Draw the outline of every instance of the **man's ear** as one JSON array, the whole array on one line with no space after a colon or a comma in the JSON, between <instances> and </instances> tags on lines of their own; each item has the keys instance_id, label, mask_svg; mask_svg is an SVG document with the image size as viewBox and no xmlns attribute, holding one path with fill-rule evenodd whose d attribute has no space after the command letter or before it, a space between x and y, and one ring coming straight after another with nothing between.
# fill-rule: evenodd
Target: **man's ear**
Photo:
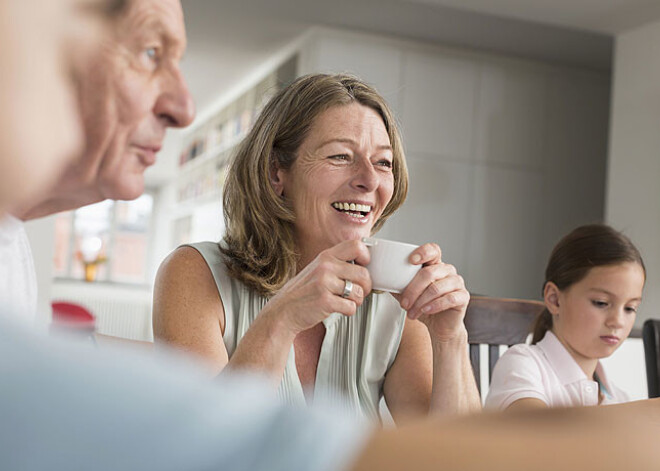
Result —
<instances>
[{"instance_id":1,"label":"man's ear","mask_svg":"<svg viewBox=\"0 0 660 471\"><path fill-rule=\"evenodd\" d=\"M283 196L284 190L284 171L279 166L276 160L272 160L269 170L269 179L272 187L275 192L279 197Z\"/></svg>"},{"instance_id":2,"label":"man's ear","mask_svg":"<svg viewBox=\"0 0 660 471\"><path fill-rule=\"evenodd\" d=\"M560 303L560 291L556 284L550 281L545 284L544 289L544 300L547 310L553 315L557 315L559 311Z\"/></svg>"}]
</instances>

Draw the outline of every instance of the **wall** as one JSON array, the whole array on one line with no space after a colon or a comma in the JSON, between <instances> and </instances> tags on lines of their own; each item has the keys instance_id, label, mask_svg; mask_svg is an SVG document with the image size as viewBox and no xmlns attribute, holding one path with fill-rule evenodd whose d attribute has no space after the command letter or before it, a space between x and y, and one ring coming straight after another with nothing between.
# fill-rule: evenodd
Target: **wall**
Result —
<instances>
[{"instance_id":1,"label":"wall","mask_svg":"<svg viewBox=\"0 0 660 471\"><path fill-rule=\"evenodd\" d=\"M161 262L169 253L172 249L172 228L171 213L176 201L174 181L178 167L179 152L182 147L184 132L179 129L168 129L163 146L163 150L159 153L156 165L146 170L145 177L145 182L151 185L156 189L152 219L152 243L147 278L152 285Z\"/></svg>"},{"instance_id":2,"label":"wall","mask_svg":"<svg viewBox=\"0 0 660 471\"><path fill-rule=\"evenodd\" d=\"M472 292L493 296L537 298L540 293L546 259L555 241L578 224L602 220L603 216L610 82L606 74L408 41L320 28L314 32L302 54L301 72L351 72L374 84L391 104L401 124L411 177L411 187L407 203L382 230L381 236L418 243L435 240L442 247L445 260L457 266Z\"/></svg>"},{"instance_id":3,"label":"wall","mask_svg":"<svg viewBox=\"0 0 660 471\"><path fill-rule=\"evenodd\" d=\"M657 307L660 303L660 207L660 60L656 46L660 43L660 21L640 28L620 34L616 39L614 81L612 100L610 143L606 206L606 220L615 227L625 230L641 250L647 269L647 279L642 306L637 319L638 325L646 318L660 318Z\"/></svg>"}]
</instances>

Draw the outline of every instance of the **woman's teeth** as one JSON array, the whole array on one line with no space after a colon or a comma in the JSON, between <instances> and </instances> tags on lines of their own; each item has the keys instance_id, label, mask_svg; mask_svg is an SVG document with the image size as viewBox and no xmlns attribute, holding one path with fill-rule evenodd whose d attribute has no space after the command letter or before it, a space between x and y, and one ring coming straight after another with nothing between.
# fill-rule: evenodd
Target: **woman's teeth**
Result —
<instances>
[{"instance_id":1,"label":"woman's teeth","mask_svg":"<svg viewBox=\"0 0 660 471\"><path fill-rule=\"evenodd\" d=\"M371 210L371 206L367 205L352 203L336 202L331 205L337 210L343 212L348 215L356 219L366 220L368 215Z\"/></svg>"},{"instance_id":2,"label":"woman's teeth","mask_svg":"<svg viewBox=\"0 0 660 471\"><path fill-rule=\"evenodd\" d=\"M331 205L336 209L342 211L347 211L364 213L368 213L371 211L371 207L372 206L368 205L349 203L336 202Z\"/></svg>"}]
</instances>

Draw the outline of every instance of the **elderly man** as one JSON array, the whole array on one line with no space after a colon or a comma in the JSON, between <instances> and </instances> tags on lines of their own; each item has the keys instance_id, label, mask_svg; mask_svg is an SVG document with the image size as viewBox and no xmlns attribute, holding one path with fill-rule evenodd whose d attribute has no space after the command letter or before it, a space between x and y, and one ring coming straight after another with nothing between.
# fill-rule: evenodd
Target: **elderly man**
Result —
<instances>
[{"instance_id":1,"label":"elderly man","mask_svg":"<svg viewBox=\"0 0 660 471\"><path fill-rule=\"evenodd\" d=\"M108 199L132 200L144 193L144 171L153 165L162 146L167 127L187 127L194 119L194 106L179 66L186 47L186 36L181 7L178 0L141 0L129 2L126 11L114 23L111 37L104 42L101 52L86 64L78 83L78 94L84 126L85 148L81 159L68 167L51 192L24 215L29 219L75 208Z\"/></svg>"},{"instance_id":2,"label":"elderly man","mask_svg":"<svg viewBox=\"0 0 660 471\"><path fill-rule=\"evenodd\" d=\"M97 30L101 11L107 17L123 2L106 0L79 0L65 3L42 1L37 7L33 1L3 2L0 18L12 21L4 21L0 31L3 35L2 56L7 65L2 67L0 91L3 95L2 103L3 113L0 119L0 137L3 143L3 158L10 160L12 167L3 172L4 179L0 192L3 202L10 205L12 210L46 197L54 179L62 174L62 164L74 164L73 158L80 155L80 149L72 150L72 143L79 141L82 134L78 126L69 126L72 118L79 119L74 97L75 91L61 74L53 74L54 70L64 69L80 78L93 55L98 54L98 35L89 33ZM22 319L33 319L36 307L36 279L30 248L21 221L10 216L0 214L0 307L10 306ZM33 14L38 7L40 14Z\"/></svg>"},{"instance_id":3,"label":"elderly man","mask_svg":"<svg viewBox=\"0 0 660 471\"><path fill-rule=\"evenodd\" d=\"M187 44L181 8L178 0L143 0L129 4L125 12L113 22L111 34L105 40L100 52L80 66L76 90L84 125L85 148L81 158L68 166L51 191L40 195L35 201L15 207L13 213L23 219L35 218L109 199L133 200L144 192L144 170L155 163L168 127L186 127L194 118L194 107L178 64ZM36 311L37 283L30 247L21 220L9 216L0 221L0 303L13 306L22 319L32 320ZM51 134L58 133L59 119L51 121ZM80 0L89 5L99 4L97 0Z\"/></svg>"}]
</instances>

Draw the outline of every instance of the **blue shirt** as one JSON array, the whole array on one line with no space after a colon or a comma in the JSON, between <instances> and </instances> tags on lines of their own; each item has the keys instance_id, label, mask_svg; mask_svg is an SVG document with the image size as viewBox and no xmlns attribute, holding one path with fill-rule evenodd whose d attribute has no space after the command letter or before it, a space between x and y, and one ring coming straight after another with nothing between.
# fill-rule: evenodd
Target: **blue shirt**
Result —
<instances>
[{"instance_id":1,"label":"blue shirt","mask_svg":"<svg viewBox=\"0 0 660 471\"><path fill-rule=\"evenodd\" d=\"M188 359L170 352L130 352L110 349L100 350L37 336L0 316L0 470L160 470L332 470L343 469L353 461L368 436L369 426L330 406L308 409L280 405L272 387L261 378L225 375L212 382Z\"/></svg>"}]
</instances>

